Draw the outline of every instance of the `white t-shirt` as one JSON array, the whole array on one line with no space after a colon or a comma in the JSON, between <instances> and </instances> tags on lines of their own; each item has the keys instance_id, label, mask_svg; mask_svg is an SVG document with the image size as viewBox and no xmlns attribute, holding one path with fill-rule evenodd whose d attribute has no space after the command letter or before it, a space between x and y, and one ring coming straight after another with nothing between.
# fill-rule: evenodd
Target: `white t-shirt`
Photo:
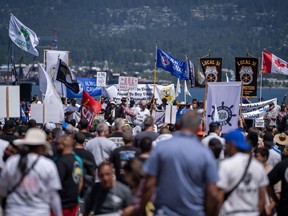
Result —
<instances>
[{"instance_id":1,"label":"white t-shirt","mask_svg":"<svg viewBox=\"0 0 288 216\"><path fill-rule=\"evenodd\" d=\"M50 215L50 201L47 195L52 191L57 191L61 189L61 184L57 170L56 165L49 159L41 155L34 167L26 176L20 185L16 188L14 192L10 194L7 198L6 208L5 211L5 215L9 216L18 215L25 216L29 216ZM5 196L19 181L21 177L18 167L19 155L15 155L10 157L6 162L6 163L0 178L0 195ZM37 154L29 153L27 167L30 168L38 156Z\"/></svg>"},{"instance_id":2,"label":"white t-shirt","mask_svg":"<svg viewBox=\"0 0 288 216\"><path fill-rule=\"evenodd\" d=\"M66 109L66 112L75 111L73 112L78 112L79 110L79 108L76 103L76 106L74 106L70 104ZM67 121L69 121L74 118L76 118L74 113L71 114L67 116Z\"/></svg>"},{"instance_id":3,"label":"white t-shirt","mask_svg":"<svg viewBox=\"0 0 288 216\"><path fill-rule=\"evenodd\" d=\"M210 140L214 138L218 139L221 143L223 147L220 154L219 158L222 159L224 159L224 155L225 143L225 139L216 134L217 133L212 132L210 134L201 141L203 145L204 144L207 148L209 148L209 144Z\"/></svg>"},{"instance_id":4,"label":"white t-shirt","mask_svg":"<svg viewBox=\"0 0 288 216\"><path fill-rule=\"evenodd\" d=\"M237 216L243 215L248 216L258 216L259 214L258 204L259 200L259 188L263 187L268 185L268 180L266 172L262 164L256 160L252 159L247 172L244 178L237 188L232 192L227 200L223 204L220 211L220 216L230 215ZM238 182L241 178L244 172L249 159L249 155L242 153L238 153L233 156L229 158L225 159L220 162L219 171L219 175L220 179L216 186L223 189L226 192L230 191Z\"/></svg>"},{"instance_id":5,"label":"white t-shirt","mask_svg":"<svg viewBox=\"0 0 288 216\"><path fill-rule=\"evenodd\" d=\"M136 120L142 123L143 123L147 116L150 116L150 112L146 107L143 111L140 107L138 107L135 109L136 113Z\"/></svg>"},{"instance_id":6,"label":"white t-shirt","mask_svg":"<svg viewBox=\"0 0 288 216\"><path fill-rule=\"evenodd\" d=\"M267 162L271 167L272 165L272 168L276 166L275 165L281 161L281 153L279 149L278 149L274 146L273 145L271 149L269 149L269 156Z\"/></svg>"}]
</instances>

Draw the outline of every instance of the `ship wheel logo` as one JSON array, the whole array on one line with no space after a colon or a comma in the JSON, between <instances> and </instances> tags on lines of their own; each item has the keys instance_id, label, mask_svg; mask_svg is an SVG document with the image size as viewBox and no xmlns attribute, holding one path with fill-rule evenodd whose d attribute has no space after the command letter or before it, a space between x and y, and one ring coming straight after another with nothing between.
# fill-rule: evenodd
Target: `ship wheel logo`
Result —
<instances>
[{"instance_id":1,"label":"ship wheel logo","mask_svg":"<svg viewBox=\"0 0 288 216\"><path fill-rule=\"evenodd\" d=\"M219 116L219 118L221 126L229 125L229 126L233 125L229 122L233 119L231 118L238 116L235 114L233 114L232 109L235 106L233 105L229 106L231 107L225 106L225 105L223 101L222 100L221 106L216 107L212 105L212 109L213 109L212 113L209 115L208 113L208 118L211 118L213 123L214 121L214 114L216 109L217 109Z\"/></svg>"},{"instance_id":2,"label":"ship wheel logo","mask_svg":"<svg viewBox=\"0 0 288 216\"><path fill-rule=\"evenodd\" d=\"M247 66L245 67L243 66L240 71L239 73L240 75L240 80L244 82L243 83L244 85L248 85L252 83L253 79L253 71L251 67L247 67Z\"/></svg>"},{"instance_id":3,"label":"ship wheel logo","mask_svg":"<svg viewBox=\"0 0 288 216\"><path fill-rule=\"evenodd\" d=\"M217 82L218 77L217 73L218 74L216 67L212 66L214 67L210 67L208 66L205 71L206 80L209 82Z\"/></svg>"}]
</instances>

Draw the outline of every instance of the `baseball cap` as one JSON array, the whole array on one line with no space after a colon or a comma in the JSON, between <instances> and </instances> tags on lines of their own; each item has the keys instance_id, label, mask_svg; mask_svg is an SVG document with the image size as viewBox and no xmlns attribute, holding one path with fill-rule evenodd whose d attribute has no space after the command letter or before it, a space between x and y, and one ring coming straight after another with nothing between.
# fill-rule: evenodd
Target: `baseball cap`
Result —
<instances>
[{"instance_id":1,"label":"baseball cap","mask_svg":"<svg viewBox=\"0 0 288 216\"><path fill-rule=\"evenodd\" d=\"M235 129L237 130L233 130L226 134L224 137L226 141L226 142L230 142L234 143L237 148L244 151L252 149L252 146L250 145L246 142L244 134L239 130Z\"/></svg>"}]
</instances>

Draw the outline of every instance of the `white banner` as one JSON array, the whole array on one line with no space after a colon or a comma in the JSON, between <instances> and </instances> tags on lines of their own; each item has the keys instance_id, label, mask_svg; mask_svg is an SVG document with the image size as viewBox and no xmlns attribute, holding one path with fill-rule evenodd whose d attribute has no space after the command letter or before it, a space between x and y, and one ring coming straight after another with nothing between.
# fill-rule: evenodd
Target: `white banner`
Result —
<instances>
[{"instance_id":1,"label":"white banner","mask_svg":"<svg viewBox=\"0 0 288 216\"><path fill-rule=\"evenodd\" d=\"M222 126L222 133L226 133L238 127L239 105L241 93L241 82L228 82L230 83L218 82L213 83L208 81L208 90L206 108L206 133L209 129L209 125L214 119L214 113L217 108L219 116L220 123Z\"/></svg>"},{"instance_id":2,"label":"white banner","mask_svg":"<svg viewBox=\"0 0 288 216\"><path fill-rule=\"evenodd\" d=\"M12 118L20 117L20 90L19 86L0 86L0 101L1 99L0 106L0 117L4 117L9 118L14 117Z\"/></svg>"},{"instance_id":3,"label":"white banner","mask_svg":"<svg viewBox=\"0 0 288 216\"><path fill-rule=\"evenodd\" d=\"M242 113L243 117L246 119L256 119L265 115L266 115L266 114L269 110L269 105L265 105L267 106L260 108L260 109L245 113Z\"/></svg>"},{"instance_id":4,"label":"white banner","mask_svg":"<svg viewBox=\"0 0 288 216\"><path fill-rule=\"evenodd\" d=\"M138 78L136 77L131 77L119 76L118 85L119 90L124 91L137 91L138 83Z\"/></svg>"},{"instance_id":5,"label":"white banner","mask_svg":"<svg viewBox=\"0 0 288 216\"><path fill-rule=\"evenodd\" d=\"M165 116L165 123L171 124L175 124L176 122L176 116L177 110L177 106L172 106L168 105L167 107L166 105Z\"/></svg>"},{"instance_id":6,"label":"white banner","mask_svg":"<svg viewBox=\"0 0 288 216\"><path fill-rule=\"evenodd\" d=\"M45 50L46 56L46 71L49 75L59 95L62 96L66 97L66 86L60 82L56 80L57 73L56 69L57 70L58 57L62 60L68 65L69 53L68 51L49 50Z\"/></svg>"},{"instance_id":7,"label":"white banner","mask_svg":"<svg viewBox=\"0 0 288 216\"><path fill-rule=\"evenodd\" d=\"M36 120L37 123L39 123L43 124L49 122L58 123L60 122L64 122L62 121L64 120L59 117L60 115L58 107L56 104L31 104L31 118Z\"/></svg>"},{"instance_id":8,"label":"white banner","mask_svg":"<svg viewBox=\"0 0 288 216\"><path fill-rule=\"evenodd\" d=\"M277 104L277 98L272 98L274 99L269 100L256 103L244 104L242 104L242 113L245 113L257 110L266 106L270 104L270 103L274 103L274 106L278 105Z\"/></svg>"},{"instance_id":9,"label":"white banner","mask_svg":"<svg viewBox=\"0 0 288 216\"><path fill-rule=\"evenodd\" d=\"M121 91L118 89L118 85L113 85L104 89L103 94L105 96L109 98L109 99L113 99L116 103L120 103L122 97L132 98L135 100L136 104L140 102L141 100L145 100L147 101L151 99L152 97L154 85L152 84L138 84L137 89L137 91ZM174 84L171 84L166 86L162 85L157 85L156 88L155 95L155 99L157 99L156 103L161 105L162 101L162 98L166 98L168 102L172 102L173 101L175 97Z\"/></svg>"}]
</instances>

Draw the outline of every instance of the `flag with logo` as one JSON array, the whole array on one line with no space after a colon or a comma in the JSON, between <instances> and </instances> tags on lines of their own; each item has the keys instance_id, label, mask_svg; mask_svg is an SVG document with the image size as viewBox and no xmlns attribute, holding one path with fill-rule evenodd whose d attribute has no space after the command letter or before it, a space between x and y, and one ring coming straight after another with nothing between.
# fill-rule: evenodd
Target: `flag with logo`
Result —
<instances>
[{"instance_id":1,"label":"flag with logo","mask_svg":"<svg viewBox=\"0 0 288 216\"><path fill-rule=\"evenodd\" d=\"M257 85L258 65L258 59L256 58L237 58L239 57L235 58L235 62L236 74L235 72L236 77L236 81L242 81L243 83L243 96L246 97L256 97L257 95Z\"/></svg>"},{"instance_id":2,"label":"flag with logo","mask_svg":"<svg viewBox=\"0 0 288 216\"><path fill-rule=\"evenodd\" d=\"M58 61L58 67L56 79L57 80L62 83L65 84L66 87L70 89L76 93L78 93L80 89L79 90L79 85L76 79L76 78L69 68L66 63L59 58Z\"/></svg>"},{"instance_id":3,"label":"flag with logo","mask_svg":"<svg viewBox=\"0 0 288 216\"><path fill-rule=\"evenodd\" d=\"M288 75L288 63L282 59L271 53L264 51L262 53L262 73L267 73L272 74L270 73L277 74L281 74Z\"/></svg>"},{"instance_id":4,"label":"flag with logo","mask_svg":"<svg viewBox=\"0 0 288 216\"><path fill-rule=\"evenodd\" d=\"M188 66L188 74L190 75L188 75L191 85L191 87L195 87L196 77L194 66L194 65L191 61L191 60L187 58Z\"/></svg>"},{"instance_id":5,"label":"flag with logo","mask_svg":"<svg viewBox=\"0 0 288 216\"><path fill-rule=\"evenodd\" d=\"M182 80L188 80L187 65L188 64L184 61L176 59L169 54L165 52L158 48L157 49L157 55L156 66L165 70L171 73L171 75L172 75Z\"/></svg>"},{"instance_id":6,"label":"flag with logo","mask_svg":"<svg viewBox=\"0 0 288 216\"><path fill-rule=\"evenodd\" d=\"M230 83L222 82L207 82L208 86L206 106L206 131L207 133L209 128L208 125L212 122L217 121L218 119L213 120L215 117L220 119L219 120L222 127L222 133L226 133L231 130L236 129L238 126L239 107L241 95L241 82L228 82ZM214 113L218 111L218 115Z\"/></svg>"},{"instance_id":7,"label":"flag with logo","mask_svg":"<svg viewBox=\"0 0 288 216\"><path fill-rule=\"evenodd\" d=\"M39 43L38 37L37 36L35 32L30 29L21 22L12 14L10 15L9 32L9 36L12 41L20 48L25 51L33 55L38 56L39 56L39 54L36 48L36 47Z\"/></svg>"},{"instance_id":8,"label":"flag with logo","mask_svg":"<svg viewBox=\"0 0 288 216\"><path fill-rule=\"evenodd\" d=\"M102 104L97 101L92 97L90 96L88 92L84 90L81 104L82 107L80 113L81 111L81 118L86 118L89 123L89 127L90 127L92 123L95 116L100 112L102 105Z\"/></svg>"},{"instance_id":9,"label":"flag with logo","mask_svg":"<svg viewBox=\"0 0 288 216\"><path fill-rule=\"evenodd\" d=\"M53 85L51 79L48 74L40 64L38 64L39 76L41 73L42 80L43 78L42 82L46 84L44 85L47 86L42 88L43 92L45 87L45 95L43 102L43 104L54 104L55 106L54 114L58 116L59 123L60 122L64 120L64 114L63 105L61 99Z\"/></svg>"},{"instance_id":10,"label":"flag with logo","mask_svg":"<svg viewBox=\"0 0 288 216\"><path fill-rule=\"evenodd\" d=\"M202 69L204 73L205 78L207 82L221 82L222 74L222 58L200 58L200 63L202 67Z\"/></svg>"}]
</instances>

